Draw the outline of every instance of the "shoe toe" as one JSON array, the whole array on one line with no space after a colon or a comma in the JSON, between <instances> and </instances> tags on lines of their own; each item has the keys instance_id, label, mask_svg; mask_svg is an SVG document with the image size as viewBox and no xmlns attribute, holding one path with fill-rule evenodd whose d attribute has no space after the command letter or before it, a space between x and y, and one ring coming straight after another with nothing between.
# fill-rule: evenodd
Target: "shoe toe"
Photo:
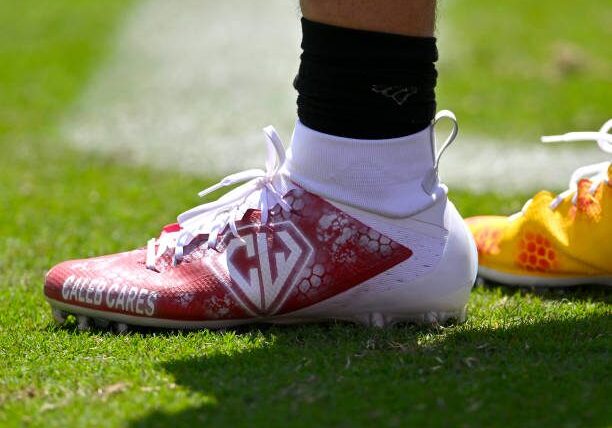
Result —
<instances>
[{"instance_id":1,"label":"shoe toe","mask_svg":"<svg viewBox=\"0 0 612 428\"><path fill-rule=\"evenodd\" d=\"M144 258L141 250L85 259L64 261L51 268L45 276L44 293L47 298L62 301L70 300L69 290L80 289L88 289L93 288L100 284L111 283L121 276L128 276L133 277L132 270L137 265L139 260Z\"/></svg>"},{"instance_id":2,"label":"shoe toe","mask_svg":"<svg viewBox=\"0 0 612 428\"><path fill-rule=\"evenodd\" d=\"M62 290L63 284L75 275L75 271L72 267L77 261L66 261L56 265L49 270L45 276L44 289L44 293L46 297L57 300L62 300Z\"/></svg>"}]
</instances>

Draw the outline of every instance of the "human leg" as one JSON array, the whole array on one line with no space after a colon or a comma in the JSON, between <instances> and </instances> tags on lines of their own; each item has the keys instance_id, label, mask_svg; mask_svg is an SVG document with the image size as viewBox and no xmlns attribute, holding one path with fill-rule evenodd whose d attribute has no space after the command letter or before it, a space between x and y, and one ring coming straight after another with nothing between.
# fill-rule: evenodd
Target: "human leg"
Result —
<instances>
[{"instance_id":1,"label":"human leg","mask_svg":"<svg viewBox=\"0 0 612 428\"><path fill-rule=\"evenodd\" d=\"M382 1L360 0L301 0L300 5L304 17L310 20L339 27L420 37L430 37L434 36L436 2L432 0L388 0Z\"/></svg>"}]
</instances>

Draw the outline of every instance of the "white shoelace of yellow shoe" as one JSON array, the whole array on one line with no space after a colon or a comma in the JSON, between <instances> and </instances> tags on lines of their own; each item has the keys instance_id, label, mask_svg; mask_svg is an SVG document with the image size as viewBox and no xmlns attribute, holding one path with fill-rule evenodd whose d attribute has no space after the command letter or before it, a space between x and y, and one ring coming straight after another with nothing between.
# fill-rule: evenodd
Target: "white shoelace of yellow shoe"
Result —
<instances>
[{"instance_id":1,"label":"white shoelace of yellow shoe","mask_svg":"<svg viewBox=\"0 0 612 428\"><path fill-rule=\"evenodd\" d=\"M578 182L582 179L587 178L591 180L592 184L589 191L592 195L602 183L608 183L608 168L611 162L607 161L581 167L575 170L570 177L569 188L565 191L559 194L550 204L551 209L555 209L570 194L575 193L572 201L575 205L577 194L577 188ZM543 143L573 142L582 141L596 141L601 150L607 153L612 153L612 136L609 132L612 128L612 119L608 119L602 126L599 131L593 132L571 132L561 135L540 137Z\"/></svg>"},{"instance_id":2,"label":"white shoelace of yellow shoe","mask_svg":"<svg viewBox=\"0 0 612 428\"><path fill-rule=\"evenodd\" d=\"M586 178L593 182L589 190L593 195L602 183L608 183L608 169L611 161L606 161L577 168L570 177L568 189L562 192L553 199L549 206L554 211L567 197L573 194L572 203L575 205L577 201L577 189L579 181ZM546 136L541 136L541 143L548 143L571 142L586 141L595 141L603 152L612 153L612 136L609 132L612 128L612 119L608 119L598 131L575 132L571 132L560 135ZM519 216L522 216L533 200L529 199L524 205L519 212L508 217L510 221Z\"/></svg>"},{"instance_id":3,"label":"white shoelace of yellow shoe","mask_svg":"<svg viewBox=\"0 0 612 428\"><path fill-rule=\"evenodd\" d=\"M148 241L147 246L146 267L155 270L156 260L170 248L174 249L173 263L177 264L183 257L183 249L192 242L195 237L204 234L208 234L208 239L205 244L205 248L213 248L217 243L218 235L228 224L233 235L240 239L237 228L236 222L239 210L251 196L259 192L258 199L255 207L261 210L261 223L266 224L268 220L268 209L278 204L283 210L290 210L290 206L276 188L274 183L280 178L279 174L286 157L286 153L282 142L274 127L269 126L263 129L267 147L266 170L258 169L250 169L226 176L218 183L199 192L198 196L202 197L222 188L241 183L245 183L232 190L215 201L203 204L186 211L178 216L179 231L173 232L163 232L159 238L153 238Z\"/></svg>"}]
</instances>

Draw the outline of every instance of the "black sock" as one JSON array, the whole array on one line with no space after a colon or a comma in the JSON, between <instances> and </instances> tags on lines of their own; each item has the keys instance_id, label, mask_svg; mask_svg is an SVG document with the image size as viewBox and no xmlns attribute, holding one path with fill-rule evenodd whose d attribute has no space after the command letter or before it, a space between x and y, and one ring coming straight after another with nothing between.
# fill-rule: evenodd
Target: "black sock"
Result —
<instances>
[{"instance_id":1,"label":"black sock","mask_svg":"<svg viewBox=\"0 0 612 428\"><path fill-rule=\"evenodd\" d=\"M390 138L408 135L426 128L434 117L436 106L434 89L436 85L437 74L434 63L437 59L436 38L424 38L349 29L318 23L302 18L303 33L301 63L294 85L298 92L298 117L303 124L315 130L338 136L366 139Z\"/></svg>"}]
</instances>

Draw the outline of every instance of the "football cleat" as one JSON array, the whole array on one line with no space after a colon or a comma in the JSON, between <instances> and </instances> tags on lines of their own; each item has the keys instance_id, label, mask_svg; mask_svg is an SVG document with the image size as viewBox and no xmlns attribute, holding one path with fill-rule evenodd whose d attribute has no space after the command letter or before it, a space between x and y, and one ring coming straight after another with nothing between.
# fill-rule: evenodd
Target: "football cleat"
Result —
<instances>
[{"instance_id":1,"label":"football cleat","mask_svg":"<svg viewBox=\"0 0 612 428\"><path fill-rule=\"evenodd\" d=\"M479 216L466 219L476 241L479 257L479 276L484 279L510 285L533 286L567 286L585 284L597 284L612 285L612 167L609 161L578 168L571 176L569 189L556 196L546 191L541 191L525 204L521 211L508 217L498 216ZM542 137L542 141L548 143L570 141L595 140L603 151L612 154L612 119L605 123L598 132L573 132L558 136Z\"/></svg>"},{"instance_id":2,"label":"football cleat","mask_svg":"<svg viewBox=\"0 0 612 428\"><path fill-rule=\"evenodd\" d=\"M218 184L201 192L202 196L226 186L242 183L216 201L200 205L178 216L178 222L164 227L159 237L150 240L145 248L101 257L63 262L51 269L46 276L44 293L58 322L64 322L67 314L76 315L79 329L87 329L91 326L109 326L123 333L132 325L171 328L225 328L254 322L283 323L342 320L382 327L398 322L439 323L464 320L466 304L476 275L476 249L468 229L453 205L449 202L443 185L435 187L443 190L427 208L407 218L391 218L329 200L308 191L291 180L282 168L286 155L280 139L272 127L264 128L268 149L266 170L249 170L228 176ZM433 186L431 173L422 186ZM434 168L433 151L430 169Z\"/></svg>"}]
</instances>

